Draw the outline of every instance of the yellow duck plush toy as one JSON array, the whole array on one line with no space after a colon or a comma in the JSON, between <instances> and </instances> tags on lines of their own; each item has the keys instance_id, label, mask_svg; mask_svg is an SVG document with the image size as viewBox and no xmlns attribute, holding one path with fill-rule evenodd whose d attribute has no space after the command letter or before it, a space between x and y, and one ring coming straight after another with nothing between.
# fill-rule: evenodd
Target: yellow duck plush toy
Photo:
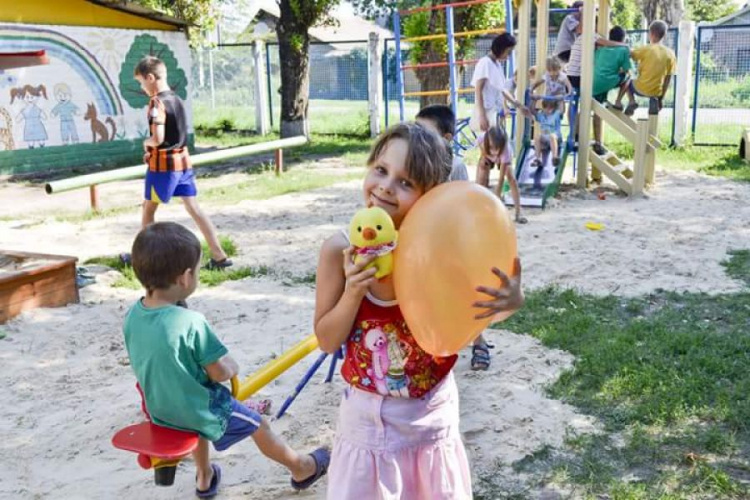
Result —
<instances>
[{"instance_id":1,"label":"yellow duck plush toy","mask_svg":"<svg viewBox=\"0 0 750 500\"><path fill-rule=\"evenodd\" d=\"M391 218L386 211L378 207L373 207L358 210L354 215L350 224L349 233L350 242L355 248L355 255L354 262L357 263L367 256L374 255L378 257L364 269L374 266L378 267L375 278L380 279L390 274L393 269L393 256L391 252L396 248L398 233Z\"/></svg>"}]
</instances>

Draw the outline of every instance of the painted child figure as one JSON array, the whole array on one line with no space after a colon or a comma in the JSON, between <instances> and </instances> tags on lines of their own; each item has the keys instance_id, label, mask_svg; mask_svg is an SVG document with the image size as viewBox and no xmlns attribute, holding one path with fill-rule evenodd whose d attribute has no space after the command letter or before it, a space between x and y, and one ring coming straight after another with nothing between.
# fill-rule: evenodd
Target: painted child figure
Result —
<instances>
[{"instance_id":1,"label":"painted child figure","mask_svg":"<svg viewBox=\"0 0 750 500\"><path fill-rule=\"evenodd\" d=\"M337 432L329 471L328 498L337 500L386 499L402 498L439 500L472 498L469 465L459 432L458 394L452 372L457 356L434 357L422 350L412 336L396 301L392 277L376 280L374 268L365 269L371 258L354 264L352 248L344 231L327 239L321 250L317 276L315 319L315 331L322 350L331 353L346 345L342 374L348 384L341 402ZM379 137L370 154L363 190L365 204L386 210L398 229L411 208L423 194L448 179L451 169L449 152L440 136L416 124L402 123L391 128ZM493 271L506 285L501 289L477 287L490 298L476 304L479 317L519 308L524 300L520 285L520 266L517 262L514 276L509 278L496 269L488 270L488 279Z\"/></svg>"},{"instance_id":2,"label":"painted child figure","mask_svg":"<svg viewBox=\"0 0 750 500\"><path fill-rule=\"evenodd\" d=\"M37 147L44 147L45 143L48 139L48 135L45 127L43 121L47 119L47 113L36 104L40 97L48 99L45 85L39 85L35 87L26 84L25 86L11 89L10 94L11 98L10 105L17 99L21 100L26 104L16 118L16 122L24 121L24 140L28 145L30 149Z\"/></svg>"},{"instance_id":3,"label":"painted child figure","mask_svg":"<svg viewBox=\"0 0 750 500\"><path fill-rule=\"evenodd\" d=\"M77 144L79 139L74 119L75 115L79 114L79 108L72 101L72 93L68 84L62 82L54 85L54 95L58 102L51 111L52 116L59 116L60 122L60 130L61 140L63 144Z\"/></svg>"},{"instance_id":4,"label":"painted child figure","mask_svg":"<svg viewBox=\"0 0 750 500\"><path fill-rule=\"evenodd\" d=\"M251 436L257 447L265 456L287 468L291 474L291 486L297 490L307 489L326 473L331 454L322 447L309 454L299 454L273 433L267 421L255 411L232 398L228 389L222 383L238 374L238 367L201 313L176 306L194 292L198 283L198 267L201 255L201 244L192 233L179 224L167 222L152 224L141 230L133 243L132 254L133 270L147 293L128 311L123 328L125 343L131 365L143 394L147 411L154 424L182 430L194 431L200 435L198 447L193 454L196 466L196 496L209 499L217 494L221 477L221 468L209 460L209 441L217 451L222 451Z\"/></svg>"},{"instance_id":5,"label":"painted child figure","mask_svg":"<svg viewBox=\"0 0 750 500\"><path fill-rule=\"evenodd\" d=\"M173 196L181 198L187 211L199 228L211 250L211 258L205 268L210 269L223 269L233 265L219 243L215 228L209 218L202 210L196 201L197 191L194 174L187 147L187 118L181 99L168 86L166 65L159 59L148 55L140 61L134 70L134 76L150 99L148 110L148 118L150 135L144 142L144 155L143 160L148 166L145 181L145 189L142 216L142 228L153 223L158 206L162 203L168 203Z\"/></svg>"}]
</instances>

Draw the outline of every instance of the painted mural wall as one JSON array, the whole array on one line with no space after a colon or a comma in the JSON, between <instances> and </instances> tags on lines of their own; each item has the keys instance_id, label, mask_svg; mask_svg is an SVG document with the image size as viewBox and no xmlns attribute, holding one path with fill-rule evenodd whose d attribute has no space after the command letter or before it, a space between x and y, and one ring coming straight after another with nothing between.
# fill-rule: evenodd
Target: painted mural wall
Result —
<instances>
[{"instance_id":1,"label":"painted mural wall","mask_svg":"<svg viewBox=\"0 0 750 500\"><path fill-rule=\"evenodd\" d=\"M46 50L51 64L41 66L8 70L0 74L0 173L17 173L53 168L61 168L100 163L124 163L130 158L137 160L142 153L141 143L148 133L146 112L148 98L133 77L133 68L142 57L151 54L160 58L167 64L169 85L186 103L188 123L192 124L188 75L190 71L190 53L185 33L175 32L85 27L0 24L0 47L5 51Z\"/></svg>"}]
</instances>

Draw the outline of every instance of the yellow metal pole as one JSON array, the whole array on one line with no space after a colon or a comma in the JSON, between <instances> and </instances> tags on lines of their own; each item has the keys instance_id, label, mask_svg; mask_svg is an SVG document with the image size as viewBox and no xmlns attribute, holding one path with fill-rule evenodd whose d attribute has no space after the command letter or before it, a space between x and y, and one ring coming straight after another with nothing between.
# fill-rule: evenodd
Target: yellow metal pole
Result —
<instances>
[{"instance_id":1,"label":"yellow metal pole","mask_svg":"<svg viewBox=\"0 0 750 500\"><path fill-rule=\"evenodd\" d=\"M585 188L588 175L589 159L589 144L590 140L593 82L593 66L595 43L595 0L585 0L582 15L583 26L582 31L581 90L578 123L578 146L579 156L577 176L577 185L581 188Z\"/></svg>"},{"instance_id":2,"label":"yellow metal pole","mask_svg":"<svg viewBox=\"0 0 750 500\"><path fill-rule=\"evenodd\" d=\"M519 37L516 50L517 60L516 100L524 105L524 95L526 90L529 86L528 78L531 24L531 0L520 0L518 8L518 31ZM515 150L516 154L520 154L527 117L521 113L516 113L516 119L517 123L516 127ZM512 74L508 76L512 79Z\"/></svg>"},{"instance_id":3,"label":"yellow metal pole","mask_svg":"<svg viewBox=\"0 0 750 500\"><path fill-rule=\"evenodd\" d=\"M279 376L288 369L319 347L316 335L312 334L272 361L271 361L241 382L237 391L236 399L242 401L248 398Z\"/></svg>"}]
</instances>

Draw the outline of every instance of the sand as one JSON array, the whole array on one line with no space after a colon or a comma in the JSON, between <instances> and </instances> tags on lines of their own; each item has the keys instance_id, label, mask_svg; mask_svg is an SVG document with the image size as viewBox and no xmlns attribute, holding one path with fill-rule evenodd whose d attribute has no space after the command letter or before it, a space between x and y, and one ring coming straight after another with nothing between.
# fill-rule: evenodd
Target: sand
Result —
<instances>
[{"instance_id":1,"label":"sand","mask_svg":"<svg viewBox=\"0 0 750 500\"><path fill-rule=\"evenodd\" d=\"M135 382L122 344L121 323L128 308L138 297L140 292L109 287L118 273L95 268L97 283L81 290L81 304L27 312L1 328L8 336L0 341L0 379L6 389L0 396L0 455L6 458L0 471L0 498L191 498L194 486L192 462L182 462L173 488L154 488L151 473L137 468L135 455L114 449L109 442L115 430L140 420ZM631 200L609 192L605 201L592 194L568 190L545 211L529 211L530 223L518 230L526 289L552 285L575 288L592 294L642 295L659 289L716 293L740 290L741 284L728 278L720 263L730 248L750 248L750 186L691 173L657 173L657 186L645 198ZM188 304L206 315L247 375L311 332L315 290L289 278L310 276L314 271L321 240L345 225L359 202L359 182L354 181L315 191L287 195L267 200L208 207L221 233L231 236L241 249L236 263L269 266L274 274L200 289ZM596 432L597 422L566 404L545 397L544 388L575 363L571 354L546 348L530 336L493 329L487 336L497 346L489 372L470 372L468 351L462 353L455 370L461 396L461 428L476 477L500 464L509 464L545 446L560 446L566 431ZM139 225L135 212L105 219L74 223L26 217L0 221L0 248L75 255L82 258L126 251ZM324 498L325 482L303 495L292 492L286 471L262 458L249 441L215 456L225 470L221 498ZM297 449L309 450L332 443L342 382L338 375L331 384L323 384L325 365L283 418L271 425ZM313 360L312 355L261 391L278 407ZM170 206L158 216L193 226L180 206ZM604 230L596 232L584 228L587 221L604 223ZM19 203L34 202L29 193ZM136 192L135 184L124 187Z\"/></svg>"}]
</instances>

